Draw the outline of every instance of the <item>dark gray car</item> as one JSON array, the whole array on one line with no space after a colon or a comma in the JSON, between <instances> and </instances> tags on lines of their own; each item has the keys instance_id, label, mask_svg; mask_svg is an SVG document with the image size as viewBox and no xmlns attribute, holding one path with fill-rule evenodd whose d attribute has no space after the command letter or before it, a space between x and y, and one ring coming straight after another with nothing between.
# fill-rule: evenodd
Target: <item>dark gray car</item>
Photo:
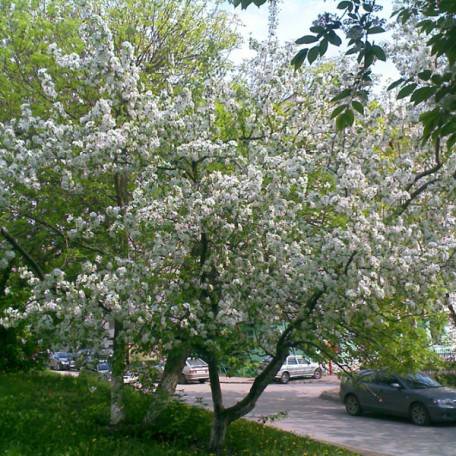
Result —
<instances>
[{"instance_id":1,"label":"dark gray car","mask_svg":"<svg viewBox=\"0 0 456 456\"><path fill-rule=\"evenodd\" d=\"M428 425L432 422L456 421L456 389L444 387L431 378L423 374L417 374L402 376L395 375L379 370L362 370L351 378L342 381L340 389L340 398L344 402L347 413L353 416L359 415L365 411L378 412L410 418L415 425Z\"/></svg>"}]
</instances>

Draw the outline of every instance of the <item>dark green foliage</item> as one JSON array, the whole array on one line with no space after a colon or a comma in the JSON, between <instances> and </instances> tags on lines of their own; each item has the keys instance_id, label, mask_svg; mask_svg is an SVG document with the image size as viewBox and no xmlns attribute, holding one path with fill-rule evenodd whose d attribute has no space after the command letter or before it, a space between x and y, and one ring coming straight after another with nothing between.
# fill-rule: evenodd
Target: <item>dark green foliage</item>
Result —
<instances>
[{"instance_id":1,"label":"dark green foliage","mask_svg":"<svg viewBox=\"0 0 456 456\"><path fill-rule=\"evenodd\" d=\"M177 456L181 455L208 456L206 446L209 438L211 414L202 409L175 402L160 414L154 427L144 428L140 424L151 398L129 389L126 395L127 423L115 432L108 428L109 408L109 389L107 384L91 376L75 378L42 373L30 375L6 374L0 378L0 454L24 456L99 455L115 456L130 455ZM257 423L240 420L231 425L227 437L227 455L247 455L277 456L285 453L291 456L313 455L317 456L347 456L353 453L268 427Z\"/></svg>"},{"instance_id":2,"label":"dark green foliage","mask_svg":"<svg viewBox=\"0 0 456 456\"><path fill-rule=\"evenodd\" d=\"M0 325L0 372L27 370L33 368L41 367L47 359L47 355L38 351L35 341L28 335L23 327L13 328L5 328Z\"/></svg>"},{"instance_id":3,"label":"dark green foliage","mask_svg":"<svg viewBox=\"0 0 456 456\"><path fill-rule=\"evenodd\" d=\"M443 363L440 369L434 372L431 371L431 375L444 386L452 387L456 387L456 361L448 361Z\"/></svg>"}]
</instances>

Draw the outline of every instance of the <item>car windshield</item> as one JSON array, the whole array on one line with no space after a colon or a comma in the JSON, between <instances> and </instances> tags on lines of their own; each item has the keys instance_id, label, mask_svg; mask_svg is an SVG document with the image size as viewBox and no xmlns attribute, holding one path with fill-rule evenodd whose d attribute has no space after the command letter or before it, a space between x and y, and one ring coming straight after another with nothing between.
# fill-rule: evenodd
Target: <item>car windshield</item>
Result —
<instances>
[{"instance_id":1,"label":"car windshield","mask_svg":"<svg viewBox=\"0 0 456 456\"><path fill-rule=\"evenodd\" d=\"M100 372L101 371L109 370L109 367L107 363L101 363L99 364L98 364L97 368Z\"/></svg>"},{"instance_id":2,"label":"car windshield","mask_svg":"<svg viewBox=\"0 0 456 456\"><path fill-rule=\"evenodd\" d=\"M198 358L199 359L188 359L187 362L190 367L198 367L196 366L202 367L206 367L207 365L208 364L204 361Z\"/></svg>"},{"instance_id":3,"label":"car windshield","mask_svg":"<svg viewBox=\"0 0 456 456\"><path fill-rule=\"evenodd\" d=\"M411 374L406 377L402 379L410 389L420 389L435 388L442 387L442 385L433 379L423 374Z\"/></svg>"}]
</instances>

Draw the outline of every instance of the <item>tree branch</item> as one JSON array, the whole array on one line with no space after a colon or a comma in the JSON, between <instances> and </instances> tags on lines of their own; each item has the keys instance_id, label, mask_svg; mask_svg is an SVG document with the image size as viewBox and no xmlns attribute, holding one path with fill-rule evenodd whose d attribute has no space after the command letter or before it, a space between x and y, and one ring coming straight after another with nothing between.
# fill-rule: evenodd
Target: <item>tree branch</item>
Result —
<instances>
[{"instance_id":1,"label":"tree branch","mask_svg":"<svg viewBox=\"0 0 456 456\"><path fill-rule=\"evenodd\" d=\"M31 268L40 279L43 280L45 275L43 271L39 265L32 257L17 241L14 237L13 238L3 226L0 230L1 233L4 237L11 245L15 251L19 252L24 259Z\"/></svg>"}]
</instances>

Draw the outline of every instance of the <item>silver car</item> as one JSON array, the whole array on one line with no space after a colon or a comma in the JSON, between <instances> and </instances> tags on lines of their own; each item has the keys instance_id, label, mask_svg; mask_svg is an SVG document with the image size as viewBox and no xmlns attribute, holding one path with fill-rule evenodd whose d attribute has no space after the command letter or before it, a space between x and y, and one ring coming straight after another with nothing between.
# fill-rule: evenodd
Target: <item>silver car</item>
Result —
<instances>
[{"instance_id":1,"label":"silver car","mask_svg":"<svg viewBox=\"0 0 456 456\"><path fill-rule=\"evenodd\" d=\"M312 362L306 359L302 356L295 355L291 355L286 358L284 363L274 378L284 384L288 383L291 378L304 377L309 377L319 379L322 377L322 371L321 367L318 363Z\"/></svg>"},{"instance_id":2,"label":"silver car","mask_svg":"<svg viewBox=\"0 0 456 456\"><path fill-rule=\"evenodd\" d=\"M196 382L205 383L209 378L209 373L208 364L204 361L199 358L187 358L186 362L181 375L182 379L185 383Z\"/></svg>"}]
</instances>

